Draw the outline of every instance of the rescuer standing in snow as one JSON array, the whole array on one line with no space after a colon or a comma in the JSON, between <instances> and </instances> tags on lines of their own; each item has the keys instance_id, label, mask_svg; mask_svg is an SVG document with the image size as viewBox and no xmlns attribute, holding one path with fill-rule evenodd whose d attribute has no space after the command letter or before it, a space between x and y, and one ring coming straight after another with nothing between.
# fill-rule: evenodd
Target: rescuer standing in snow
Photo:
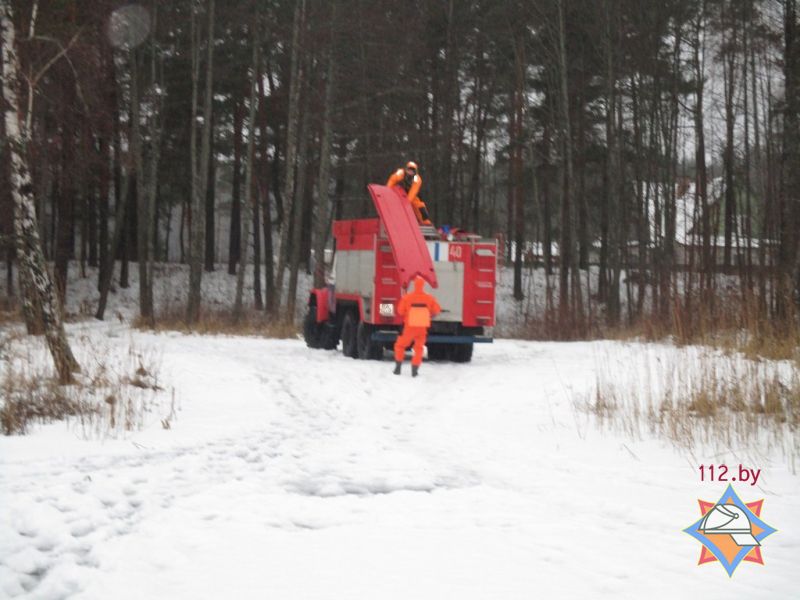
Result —
<instances>
[{"instance_id":1,"label":"rescuer standing in snow","mask_svg":"<svg viewBox=\"0 0 800 600\"><path fill-rule=\"evenodd\" d=\"M416 275L413 285L413 291L404 295L397 304L397 313L403 317L404 323L402 332L394 344L395 364L394 374L400 374L406 348L413 343L412 372L413 377L417 377L419 367L422 362L428 329L431 323L431 317L435 316L441 312L441 307L433 296L424 291L425 282L422 277Z\"/></svg>"},{"instance_id":2,"label":"rescuer standing in snow","mask_svg":"<svg viewBox=\"0 0 800 600\"><path fill-rule=\"evenodd\" d=\"M418 222L424 225L432 225L425 204L417 195L422 184L422 179L418 173L418 169L415 162L409 161L404 168L398 168L389 178L387 182L387 187L391 187L398 185L404 189L411 204Z\"/></svg>"}]
</instances>

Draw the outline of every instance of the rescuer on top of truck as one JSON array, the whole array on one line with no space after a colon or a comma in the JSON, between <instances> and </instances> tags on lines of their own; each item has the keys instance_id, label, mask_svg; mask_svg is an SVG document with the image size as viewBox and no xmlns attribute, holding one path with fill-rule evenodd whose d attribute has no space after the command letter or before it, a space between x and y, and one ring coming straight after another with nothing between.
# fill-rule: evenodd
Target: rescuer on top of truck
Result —
<instances>
[{"instance_id":1,"label":"rescuer on top of truck","mask_svg":"<svg viewBox=\"0 0 800 600\"><path fill-rule=\"evenodd\" d=\"M412 161L408 161L405 168L398 168L389 178L387 182L387 187L393 187L398 185L404 189L413 209L418 222L423 225L432 225L429 217L425 203L417 195L422 184L422 180L418 172L418 168L416 163Z\"/></svg>"},{"instance_id":2,"label":"rescuer on top of truck","mask_svg":"<svg viewBox=\"0 0 800 600\"><path fill-rule=\"evenodd\" d=\"M397 304L397 314L403 317L403 328L394 345L395 363L394 375L400 374L406 348L413 343L412 376L416 377L423 358L424 347L431 322L431 317L435 316L441 312L441 307L433 296L424 291L425 282L422 277L416 275L413 285L413 291L404 295Z\"/></svg>"}]
</instances>

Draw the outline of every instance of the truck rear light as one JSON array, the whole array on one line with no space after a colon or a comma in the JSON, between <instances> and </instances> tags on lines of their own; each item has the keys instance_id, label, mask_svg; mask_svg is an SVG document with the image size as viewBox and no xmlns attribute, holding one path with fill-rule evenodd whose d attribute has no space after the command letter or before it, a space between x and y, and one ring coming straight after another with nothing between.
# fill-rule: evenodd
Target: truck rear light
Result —
<instances>
[{"instance_id":1,"label":"truck rear light","mask_svg":"<svg viewBox=\"0 0 800 600\"><path fill-rule=\"evenodd\" d=\"M379 312L380 316L387 317L393 317L395 313L394 303L380 303L379 308Z\"/></svg>"}]
</instances>

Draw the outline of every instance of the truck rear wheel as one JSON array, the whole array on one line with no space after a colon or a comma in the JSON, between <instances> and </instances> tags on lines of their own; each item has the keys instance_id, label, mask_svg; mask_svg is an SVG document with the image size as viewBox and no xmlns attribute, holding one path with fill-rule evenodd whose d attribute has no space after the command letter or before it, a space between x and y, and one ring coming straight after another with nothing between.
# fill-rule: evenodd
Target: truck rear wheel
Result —
<instances>
[{"instance_id":1,"label":"truck rear wheel","mask_svg":"<svg viewBox=\"0 0 800 600\"><path fill-rule=\"evenodd\" d=\"M432 344L427 346L428 354L428 359L432 361L442 361L448 359L449 349L449 345L445 344Z\"/></svg>"},{"instance_id":2,"label":"truck rear wheel","mask_svg":"<svg viewBox=\"0 0 800 600\"><path fill-rule=\"evenodd\" d=\"M344 355L353 358L358 358L358 348L357 339L358 321L353 312L348 310L343 318L341 333L342 351Z\"/></svg>"},{"instance_id":3,"label":"truck rear wheel","mask_svg":"<svg viewBox=\"0 0 800 600\"><path fill-rule=\"evenodd\" d=\"M358 357L367 360L378 360L382 359L383 353L383 344L372 341L371 336L375 327L367 323L359 322L357 330L357 341Z\"/></svg>"},{"instance_id":4,"label":"truck rear wheel","mask_svg":"<svg viewBox=\"0 0 800 600\"><path fill-rule=\"evenodd\" d=\"M470 362L472 358L474 344L470 343L468 344L453 344L451 348L450 357L453 362L463 363Z\"/></svg>"}]
</instances>

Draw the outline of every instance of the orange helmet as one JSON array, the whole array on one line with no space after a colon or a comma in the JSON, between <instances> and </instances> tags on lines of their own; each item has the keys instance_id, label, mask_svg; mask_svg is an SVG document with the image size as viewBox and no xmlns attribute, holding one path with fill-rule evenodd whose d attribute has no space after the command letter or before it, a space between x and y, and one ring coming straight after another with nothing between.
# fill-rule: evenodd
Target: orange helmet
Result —
<instances>
[{"instance_id":1,"label":"orange helmet","mask_svg":"<svg viewBox=\"0 0 800 600\"><path fill-rule=\"evenodd\" d=\"M413 175L417 174L418 169L417 164L413 161L408 161L405 167L405 171L410 174Z\"/></svg>"}]
</instances>

